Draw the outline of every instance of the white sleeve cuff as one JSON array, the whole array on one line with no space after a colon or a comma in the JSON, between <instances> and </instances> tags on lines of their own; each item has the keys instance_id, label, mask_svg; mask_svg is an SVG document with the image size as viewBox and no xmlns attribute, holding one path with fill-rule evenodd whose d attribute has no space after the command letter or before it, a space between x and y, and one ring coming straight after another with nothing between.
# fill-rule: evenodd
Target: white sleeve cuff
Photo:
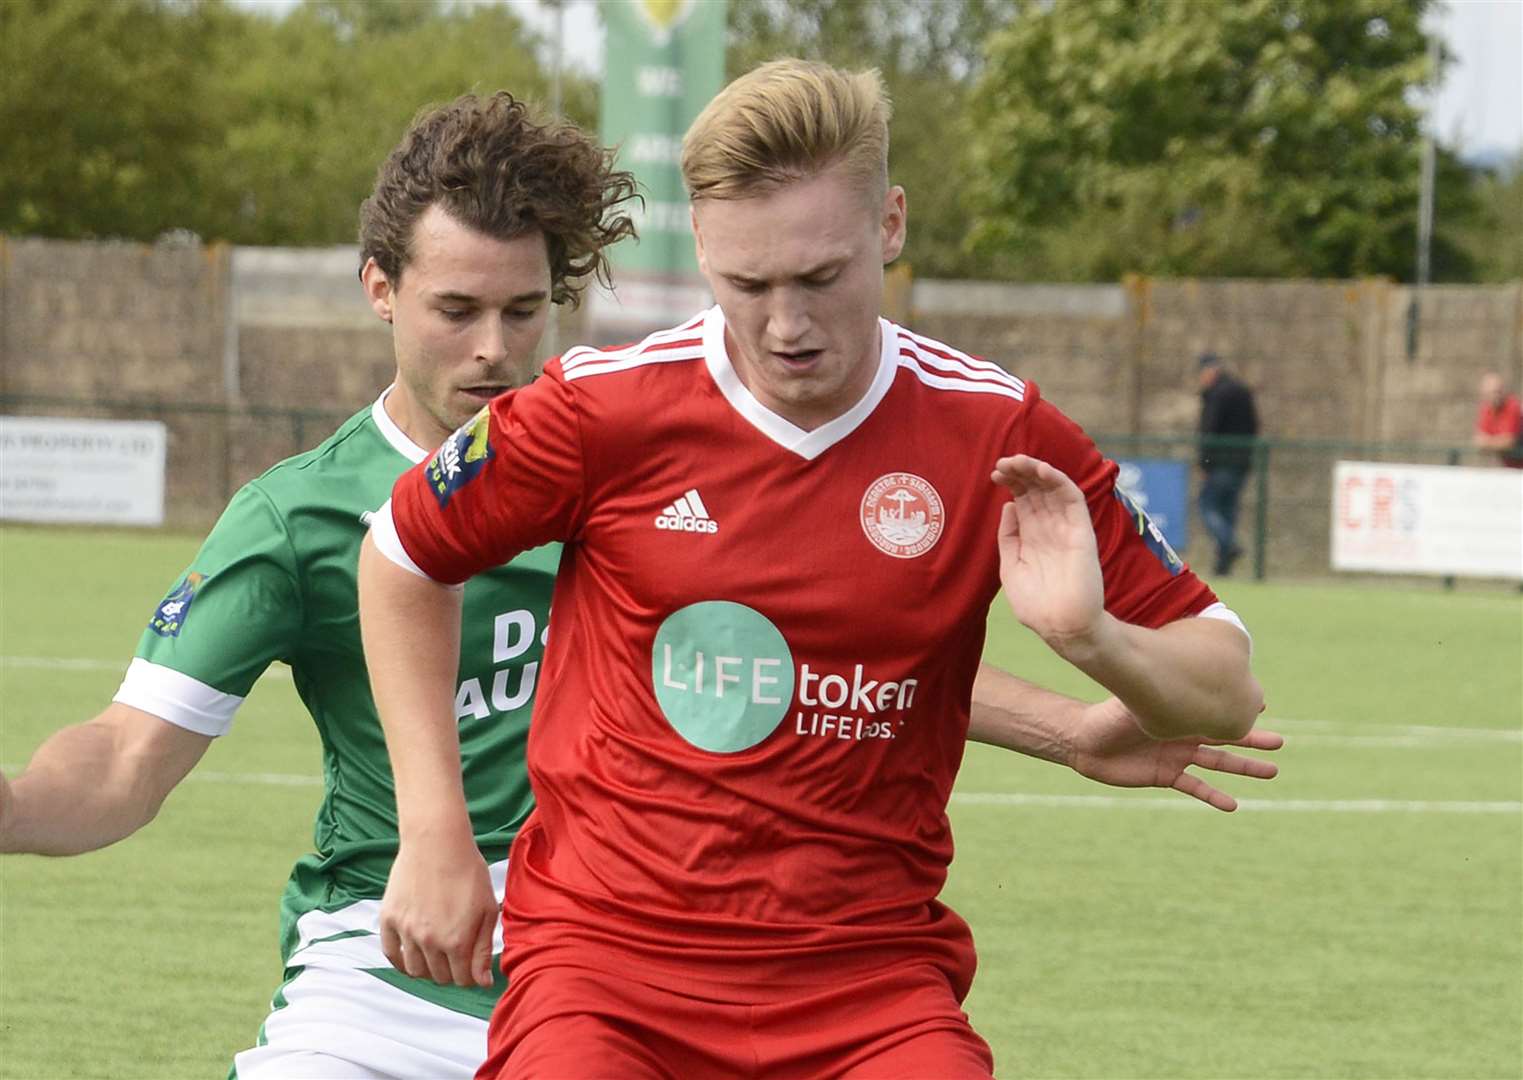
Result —
<instances>
[{"instance_id":1,"label":"white sleeve cuff","mask_svg":"<svg viewBox=\"0 0 1523 1080\"><path fill-rule=\"evenodd\" d=\"M144 711L192 732L213 737L225 734L230 728L234 714L243 701L243 697L222 692L190 676L168 667L135 657L131 662L113 701Z\"/></svg>"},{"instance_id":2,"label":"white sleeve cuff","mask_svg":"<svg viewBox=\"0 0 1523 1080\"><path fill-rule=\"evenodd\" d=\"M1196 617L1217 619L1228 623L1236 627L1248 638L1250 651L1252 655L1253 641L1252 636L1239 616L1222 602L1218 601L1202 611L1198 613Z\"/></svg>"},{"instance_id":3,"label":"white sleeve cuff","mask_svg":"<svg viewBox=\"0 0 1523 1080\"><path fill-rule=\"evenodd\" d=\"M397 532L392 514L392 500L388 499L372 516L369 523L370 533L378 550L392 562L415 575L438 584L447 584L438 582L420 568L407 553ZM447 587L458 589L462 585L448 585Z\"/></svg>"}]
</instances>

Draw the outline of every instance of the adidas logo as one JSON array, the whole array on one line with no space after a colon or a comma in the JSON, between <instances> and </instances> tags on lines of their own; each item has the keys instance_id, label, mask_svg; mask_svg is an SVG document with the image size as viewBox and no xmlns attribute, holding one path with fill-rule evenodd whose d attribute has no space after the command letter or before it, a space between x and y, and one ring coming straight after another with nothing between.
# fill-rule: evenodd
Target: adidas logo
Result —
<instances>
[{"instance_id":1,"label":"adidas logo","mask_svg":"<svg viewBox=\"0 0 1523 1080\"><path fill-rule=\"evenodd\" d=\"M718 523L711 518L696 488L687 491L671 505L667 507L654 520L655 527L664 530L699 533L718 533Z\"/></svg>"}]
</instances>

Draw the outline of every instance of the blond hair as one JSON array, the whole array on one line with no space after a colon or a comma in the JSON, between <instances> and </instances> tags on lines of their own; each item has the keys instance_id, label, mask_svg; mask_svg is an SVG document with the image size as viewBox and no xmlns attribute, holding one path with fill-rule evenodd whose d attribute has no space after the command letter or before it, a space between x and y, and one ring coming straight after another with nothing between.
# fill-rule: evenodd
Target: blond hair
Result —
<instances>
[{"instance_id":1,"label":"blond hair","mask_svg":"<svg viewBox=\"0 0 1523 1080\"><path fill-rule=\"evenodd\" d=\"M753 196L841 164L852 178L862 183L875 203L887 191L888 126L892 107L878 71L846 72L825 64L795 59L770 61L735 80L715 97L692 124L683 141L680 169L691 199L735 199Z\"/></svg>"}]
</instances>

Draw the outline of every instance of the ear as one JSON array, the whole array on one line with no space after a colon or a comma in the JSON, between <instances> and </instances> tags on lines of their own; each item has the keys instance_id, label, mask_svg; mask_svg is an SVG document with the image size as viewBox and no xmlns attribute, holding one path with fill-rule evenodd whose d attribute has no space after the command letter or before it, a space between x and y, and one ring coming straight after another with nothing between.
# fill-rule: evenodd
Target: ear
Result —
<instances>
[{"instance_id":1,"label":"ear","mask_svg":"<svg viewBox=\"0 0 1523 1080\"><path fill-rule=\"evenodd\" d=\"M391 282L374 258L370 257L366 262L360 273L361 282L371 307L382 320L390 324L393 320L394 293Z\"/></svg>"},{"instance_id":2,"label":"ear","mask_svg":"<svg viewBox=\"0 0 1523 1080\"><path fill-rule=\"evenodd\" d=\"M890 188L884 198L880 223L880 228L882 247L882 261L885 265L895 260L901 253L907 238L907 213L905 193L903 188L897 185Z\"/></svg>"},{"instance_id":3,"label":"ear","mask_svg":"<svg viewBox=\"0 0 1523 1080\"><path fill-rule=\"evenodd\" d=\"M705 276L709 273L696 207L690 204L690 221L695 243L695 253L700 270Z\"/></svg>"}]
</instances>

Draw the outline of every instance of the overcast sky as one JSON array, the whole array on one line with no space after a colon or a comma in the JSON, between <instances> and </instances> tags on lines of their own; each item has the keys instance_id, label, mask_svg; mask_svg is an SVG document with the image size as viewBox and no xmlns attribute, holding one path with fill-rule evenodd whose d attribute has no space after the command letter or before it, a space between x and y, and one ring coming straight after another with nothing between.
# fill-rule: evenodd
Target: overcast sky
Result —
<instances>
[{"instance_id":1,"label":"overcast sky","mask_svg":"<svg viewBox=\"0 0 1523 1080\"><path fill-rule=\"evenodd\" d=\"M1466 154L1500 151L1513 154L1523 149L1523 0L1442 0L1433 17L1455 59L1438 94L1435 113L1438 134L1444 143ZM601 26L596 14L596 0L566 0L565 35L567 63L589 73L600 69L603 49ZM539 0L503 0L548 37L552 23L548 7ZM261 5L284 11L296 0L238 0L248 6Z\"/></svg>"},{"instance_id":2,"label":"overcast sky","mask_svg":"<svg viewBox=\"0 0 1523 1080\"><path fill-rule=\"evenodd\" d=\"M1436 113L1437 131L1442 141L1465 151L1499 150L1516 152L1523 148L1523 0L1448 0L1437 17L1447 46L1457 56L1438 95Z\"/></svg>"}]
</instances>

